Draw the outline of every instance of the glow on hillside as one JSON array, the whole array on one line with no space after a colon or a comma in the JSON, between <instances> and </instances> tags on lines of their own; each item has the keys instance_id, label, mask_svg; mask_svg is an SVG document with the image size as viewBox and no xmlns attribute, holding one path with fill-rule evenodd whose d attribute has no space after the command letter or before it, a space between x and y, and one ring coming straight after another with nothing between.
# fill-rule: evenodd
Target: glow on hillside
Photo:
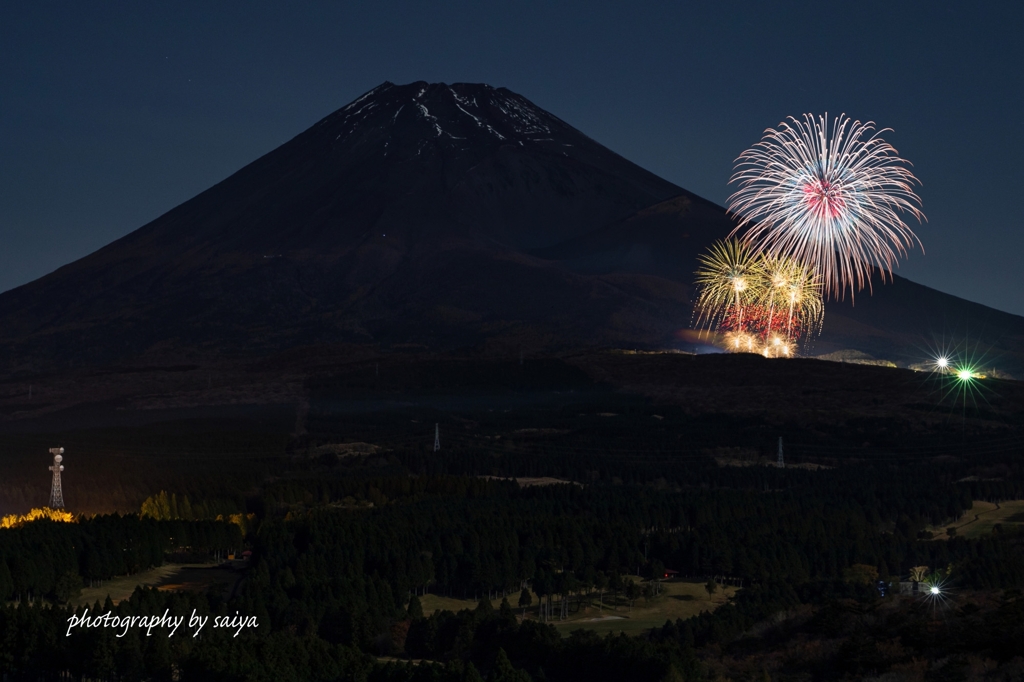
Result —
<instances>
[{"instance_id":1,"label":"glow on hillside","mask_svg":"<svg viewBox=\"0 0 1024 682\"><path fill-rule=\"evenodd\" d=\"M40 520L47 520L55 522L61 522L70 523L76 520L73 514L64 510L56 510L48 508L34 508L24 515L8 515L0 518L0 529L5 529L18 527L28 523Z\"/></svg>"}]
</instances>

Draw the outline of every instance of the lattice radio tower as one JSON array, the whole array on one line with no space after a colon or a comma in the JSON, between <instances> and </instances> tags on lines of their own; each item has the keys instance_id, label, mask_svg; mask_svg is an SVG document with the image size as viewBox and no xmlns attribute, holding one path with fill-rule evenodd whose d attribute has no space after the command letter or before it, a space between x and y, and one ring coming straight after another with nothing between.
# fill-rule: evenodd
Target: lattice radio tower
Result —
<instances>
[{"instance_id":1,"label":"lattice radio tower","mask_svg":"<svg viewBox=\"0 0 1024 682\"><path fill-rule=\"evenodd\" d=\"M783 443L782 437L779 437L778 444L778 455L777 468L784 468Z\"/></svg>"},{"instance_id":2,"label":"lattice radio tower","mask_svg":"<svg viewBox=\"0 0 1024 682\"><path fill-rule=\"evenodd\" d=\"M439 433L439 424L435 422L435 439L433 451L436 452L440 450Z\"/></svg>"},{"instance_id":3,"label":"lattice radio tower","mask_svg":"<svg viewBox=\"0 0 1024 682\"><path fill-rule=\"evenodd\" d=\"M64 509L64 504L62 490L61 478L60 474L64 469L62 463L64 450L61 446L57 448L50 448L49 452L54 456L53 463L49 468L53 473L51 492L49 506L52 509Z\"/></svg>"}]
</instances>

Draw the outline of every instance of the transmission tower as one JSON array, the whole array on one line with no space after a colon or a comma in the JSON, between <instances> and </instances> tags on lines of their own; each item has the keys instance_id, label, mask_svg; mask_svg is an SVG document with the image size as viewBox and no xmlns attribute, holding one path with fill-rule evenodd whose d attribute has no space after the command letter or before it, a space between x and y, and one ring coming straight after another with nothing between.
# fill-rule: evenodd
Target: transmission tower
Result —
<instances>
[{"instance_id":1,"label":"transmission tower","mask_svg":"<svg viewBox=\"0 0 1024 682\"><path fill-rule=\"evenodd\" d=\"M65 469L61 463L63 458L62 455L65 450L61 447L56 448L50 448L49 452L54 456L53 463L49 468L53 473L51 492L49 506L52 509L64 509L64 504L62 490L61 478L60 474Z\"/></svg>"},{"instance_id":2,"label":"transmission tower","mask_svg":"<svg viewBox=\"0 0 1024 682\"><path fill-rule=\"evenodd\" d=\"M784 468L785 464L784 465L783 446L783 441L782 437L779 437L778 446L778 455L777 468Z\"/></svg>"},{"instance_id":3,"label":"transmission tower","mask_svg":"<svg viewBox=\"0 0 1024 682\"><path fill-rule=\"evenodd\" d=\"M439 424L435 423L435 433L434 452L440 451L439 432Z\"/></svg>"}]
</instances>

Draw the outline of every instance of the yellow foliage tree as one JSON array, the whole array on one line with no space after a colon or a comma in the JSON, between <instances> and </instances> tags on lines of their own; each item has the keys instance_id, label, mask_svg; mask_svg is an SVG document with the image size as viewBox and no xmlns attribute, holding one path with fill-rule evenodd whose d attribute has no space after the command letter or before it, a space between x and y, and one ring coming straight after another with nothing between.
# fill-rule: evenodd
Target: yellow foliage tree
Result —
<instances>
[{"instance_id":1,"label":"yellow foliage tree","mask_svg":"<svg viewBox=\"0 0 1024 682\"><path fill-rule=\"evenodd\" d=\"M0 528L12 528L20 526L26 523L44 519L56 522L73 522L76 520L73 514L62 509L57 510L48 508L34 508L24 515L8 515L0 518Z\"/></svg>"},{"instance_id":2,"label":"yellow foliage tree","mask_svg":"<svg viewBox=\"0 0 1024 682\"><path fill-rule=\"evenodd\" d=\"M926 581L930 569L926 566L917 566L910 569L910 577L912 582L922 582Z\"/></svg>"}]
</instances>

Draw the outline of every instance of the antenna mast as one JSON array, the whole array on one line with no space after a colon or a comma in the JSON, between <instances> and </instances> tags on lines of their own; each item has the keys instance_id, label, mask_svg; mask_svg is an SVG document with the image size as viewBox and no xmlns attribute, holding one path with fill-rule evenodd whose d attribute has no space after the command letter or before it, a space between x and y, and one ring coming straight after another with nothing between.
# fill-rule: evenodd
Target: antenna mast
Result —
<instances>
[{"instance_id":1,"label":"antenna mast","mask_svg":"<svg viewBox=\"0 0 1024 682\"><path fill-rule=\"evenodd\" d=\"M64 509L64 504L62 490L61 478L60 474L64 469L62 463L64 450L61 446L57 448L50 448L49 452L54 456L53 460L54 464L48 468L53 472L53 475L49 505L50 509Z\"/></svg>"},{"instance_id":2,"label":"antenna mast","mask_svg":"<svg viewBox=\"0 0 1024 682\"><path fill-rule=\"evenodd\" d=\"M778 455L777 468L785 468L783 450L783 441L782 437L779 437L778 444Z\"/></svg>"},{"instance_id":3,"label":"antenna mast","mask_svg":"<svg viewBox=\"0 0 1024 682\"><path fill-rule=\"evenodd\" d=\"M436 452L440 450L439 433L439 424L435 422L435 439L433 451Z\"/></svg>"}]
</instances>

